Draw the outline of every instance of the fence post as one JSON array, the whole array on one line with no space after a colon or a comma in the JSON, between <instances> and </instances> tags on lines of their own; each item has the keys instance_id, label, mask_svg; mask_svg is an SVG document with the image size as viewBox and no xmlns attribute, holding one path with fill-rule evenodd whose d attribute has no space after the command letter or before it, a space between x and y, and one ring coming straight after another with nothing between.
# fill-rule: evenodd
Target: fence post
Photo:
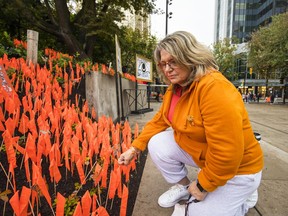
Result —
<instances>
[{"instance_id":1,"label":"fence post","mask_svg":"<svg viewBox=\"0 0 288 216\"><path fill-rule=\"evenodd\" d=\"M27 57L26 62L28 65L31 61L36 67L38 55L38 32L31 30L27 30Z\"/></svg>"}]
</instances>

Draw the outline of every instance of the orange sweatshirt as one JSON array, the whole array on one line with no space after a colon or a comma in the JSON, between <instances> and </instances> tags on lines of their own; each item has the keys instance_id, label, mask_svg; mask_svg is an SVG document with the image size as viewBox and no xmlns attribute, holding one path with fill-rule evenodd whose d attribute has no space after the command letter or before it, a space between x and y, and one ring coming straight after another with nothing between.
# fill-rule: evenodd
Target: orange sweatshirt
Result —
<instances>
[{"instance_id":1,"label":"orange sweatshirt","mask_svg":"<svg viewBox=\"0 0 288 216\"><path fill-rule=\"evenodd\" d=\"M138 138L133 141L132 145L141 150L145 149L151 137L169 127L173 127L175 140L181 148L187 152L201 169L198 175L198 179L202 187L209 192L215 190L218 186L222 186L230 179L236 175L247 174L253 174L262 170L264 162L263 159L263 153L260 145L254 136L247 112L241 96L233 84L229 81L219 72L215 71L201 78L201 80L193 82L187 91L184 92L176 105L171 124L167 118L172 96L172 86L169 86L164 96L163 103L160 109L150 121L145 126Z\"/></svg>"}]
</instances>

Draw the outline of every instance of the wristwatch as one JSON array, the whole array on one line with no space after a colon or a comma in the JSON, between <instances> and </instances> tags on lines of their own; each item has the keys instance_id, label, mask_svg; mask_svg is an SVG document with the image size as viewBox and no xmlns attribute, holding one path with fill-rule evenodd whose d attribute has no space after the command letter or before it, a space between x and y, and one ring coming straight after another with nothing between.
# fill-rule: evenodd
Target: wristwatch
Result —
<instances>
[{"instance_id":1,"label":"wristwatch","mask_svg":"<svg viewBox=\"0 0 288 216\"><path fill-rule=\"evenodd\" d=\"M197 188L201 191L199 192L207 192L201 185L198 180L197 178L197 182L196 180L197 183L196 184Z\"/></svg>"}]
</instances>

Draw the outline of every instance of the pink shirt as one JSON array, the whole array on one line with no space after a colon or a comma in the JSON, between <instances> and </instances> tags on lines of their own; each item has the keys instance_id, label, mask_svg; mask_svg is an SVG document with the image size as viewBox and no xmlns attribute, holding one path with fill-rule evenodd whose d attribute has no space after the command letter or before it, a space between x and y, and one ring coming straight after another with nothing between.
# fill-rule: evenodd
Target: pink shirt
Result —
<instances>
[{"instance_id":1,"label":"pink shirt","mask_svg":"<svg viewBox=\"0 0 288 216\"><path fill-rule=\"evenodd\" d=\"M182 87L177 87L175 90L175 92L172 97L169 110L168 116L168 120L171 122L172 122L172 119L174 112L175 107L182 94Z\"/></svg>"}]
</instances>

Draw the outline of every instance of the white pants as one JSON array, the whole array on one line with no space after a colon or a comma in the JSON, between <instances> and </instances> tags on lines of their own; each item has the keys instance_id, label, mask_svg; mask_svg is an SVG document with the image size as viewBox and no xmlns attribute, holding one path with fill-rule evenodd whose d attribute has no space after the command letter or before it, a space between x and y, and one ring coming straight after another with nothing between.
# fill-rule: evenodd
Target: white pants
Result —
<instances>
[{"instance_id":1,"label":"white pants","mask_svg":"<svg viewBox=\"0 0 288 216\"><path fill-rule=\"evenodd\" d=\"M248 206L244 203L250 195L259 187L261 178L262 172L246 175L237 175L231 179L223 186L218 187L215 191L209 193L203 201L196 203L191 203L188 210L189 216L243 216L248 210ZM167 182L174 184L178 182L182 179L187 176L188 172L185 165L197 167L191 156L181 149L175 141L173 134L173 130L169 129L156 135L151 138L148 145L149 153L156 166L160 171Z\"/></svg>"}]
</instances>

